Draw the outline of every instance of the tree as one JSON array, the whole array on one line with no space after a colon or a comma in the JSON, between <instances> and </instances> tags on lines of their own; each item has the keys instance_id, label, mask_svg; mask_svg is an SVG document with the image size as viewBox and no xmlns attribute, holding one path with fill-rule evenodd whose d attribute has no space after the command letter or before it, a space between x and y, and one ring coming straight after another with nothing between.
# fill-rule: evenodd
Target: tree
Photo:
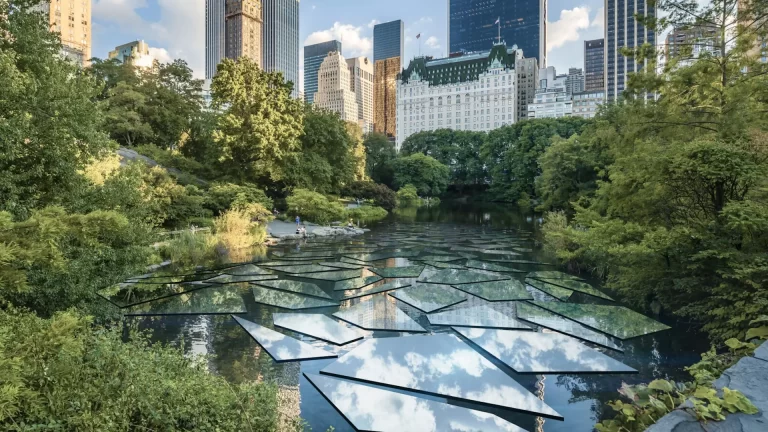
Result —
<instances>
[{"instance_id":1,"label":"tree","mask_svg":"<svg viewBox=\"0 0 768 432\"><path fill-rule=\"evenodd\" d=\"M146 109L147 97L125 82L120 82L109 91L105 111L106 119L113 138L121 144L127 146L133 146L141 142L148 142L152 140L154 133L151 126L146 122L141 113Z\"/></svg>"},{"instance_id":2,"label":"tree","mask_svg":"<svg viewBox=\"0 0 768 432\"><path fill-rule=\"evenodd\" d=\"M483 132L463 131L457 131L449 129L439 129L434 131L426 131L417 133L410 136L404 141L401 147L401 155L405 156L416 153L421 153L433 157L450 168L451 174L450 184L459 186L472 185L482 185L486 183L487 174L485 165L482 159L478 157L487 135Z\"/></svg>"},{"instance_id":3,"label":"tree","mask_svg":"<svg viewBox=\"0 0 768 432\"><path fill-rule=\"evenodd\" d=\"M227 174L234 179L260 184L267 184L285 179L284 165L299 149L304 114L301 102L290 96L293 89L292 83L284 81L281 73L265 72L252 60L247 57L242 57L236 61L226 58L219 66L211 87L214 108L222 111L214 137L223 150L222 165L227 167Z\"/></svg>"},{"instance_id":4,"label":"tree","mask_svg":"<svg viewBox=\"0 0 768 432\"><path fill-rule=\"evenodd\" d=\"M14 2L14 11L10 13L9 2L0 2L0 36L0 64L0 161L0 210L7 210L17 217L26 218L32 208L61 203L81 184L82 178L79 173L90 161L113 149L113 145L102 131L103 116L98 106L92 102L100 94L100 87L94 78L83 73L79 67L59 57L61 45L57 35L50 32L47 17L36 9L36 2L28 1Z\"/></svg>"},{"instance_id":5,"label":"tree","mask_svg":"<svg viewBox=\"0 0 768 432\"><path fill-rule=\"evenodd\" d=\"M394 143L388 140L386 136L382 134L373 132L368 134L365 138L364 143L366 159L366 171L368 176L375 182L389 186L393 186L393 180L392 163L397 156L397 154Z\"/></svg>"},{"instance_id":6,"label":"tree","mask_svg":"<svg viewBox=\"0 0 768 432\"><path fill-rule=\"evenodd\" d=\"M389 211L395 208L397 204L396 193L384 185L377 184L372 182L362 181L357 181L349 184L344 187L341 192L343 196L350 197L359 200L371 199L377 205Z\"/></svg>"},{"instance_id":7,"label":"tree","mask_svg":"<svg viewBox=\"0 0 768 432\"><path fill-rule=\"evenodd\" d=\"M397 193L397 197L399 205L399 207L411 207L419 205L419 199L418 192L415 186L408 184L402 187Z\"/></svg>"},{"instance_id":8,"label":"tree","mask_svg":"<svg viewBox=\"0 0 768 432\"><path fill-rule=\"evenodd\" d=\"M289 214L299 216L306 220L321 224L327 224L333 221L341 220L345 215L345 209L338 201L330 200L321 194L312 191L301 189L296 189L286 199Z\"/></svg>"},{"instance_id":9,"label":"tree","mask_svg":"<svg viewBox=\"0 0 768 432\"><path fill-rule=\"evenodd\" d=\"M450 174L449 168L430 156L419 153L410 156L398 158L393 164L394 172L394 183L400 187L410 184L414 186L420 195L426 197L437 196L443 193L447 188Z\"/></svg>"}]
</instances>

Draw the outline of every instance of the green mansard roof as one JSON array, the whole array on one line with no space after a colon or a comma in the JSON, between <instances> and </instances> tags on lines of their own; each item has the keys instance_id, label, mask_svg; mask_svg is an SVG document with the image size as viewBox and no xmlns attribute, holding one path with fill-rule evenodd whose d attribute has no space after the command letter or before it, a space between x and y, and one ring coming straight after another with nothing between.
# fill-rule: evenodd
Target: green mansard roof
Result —
<instances>
[{"instance_id":1,"label":"green mansard roof","mask_svg":"<svg viewBox=\"0 0 768 432\"><path fill-rule=\"evenodd\" d=\"M517 47L508 48L502 43L495 46L489 51L466 54L458 57L431 60L423 57L413 59L408 66L400 75L400 79L403 84L408 83L411 78L416 76L428 82L430 86L444 85L477 80L480 74L488 70L491 64L496 61L506 69L514 69Z\"/></svg>"}]
</instances>

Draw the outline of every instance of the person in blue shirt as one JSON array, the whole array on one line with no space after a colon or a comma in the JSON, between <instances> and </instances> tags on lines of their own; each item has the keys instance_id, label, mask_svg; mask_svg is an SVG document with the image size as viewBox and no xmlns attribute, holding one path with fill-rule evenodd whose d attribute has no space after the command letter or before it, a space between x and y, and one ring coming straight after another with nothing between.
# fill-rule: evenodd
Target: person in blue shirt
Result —
<instances>
[{"instance_id":1,"label":"person in blue shirt","mask_svg":"<svg viewBox=\"0 0 768 432\"><path fill-rule=\"evenodd\" d=\"M297 215L295 220L298 227L298 224L299 226L301 221L299 216Z\"/></svg>"}]
</instances>

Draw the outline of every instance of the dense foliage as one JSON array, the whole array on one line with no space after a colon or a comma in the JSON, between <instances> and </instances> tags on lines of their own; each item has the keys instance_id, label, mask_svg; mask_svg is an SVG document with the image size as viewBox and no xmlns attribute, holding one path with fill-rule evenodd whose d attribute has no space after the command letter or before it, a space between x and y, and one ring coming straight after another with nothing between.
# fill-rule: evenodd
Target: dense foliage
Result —
<instances>
[{"instance_id":1,"label":"dense foliage","mask_svg":"<svg viewBox=\"0 0 768 432\"><path fill-rule=\"evenodd\" d=\"M440 195L447 189L450 173L448 167L431 157L420 153L417 153L412 155L396 159L393 164L394 174L394 183L399 188L409 184L415 187L420 195L427 197Z\"/></svg>"},{"instance_id":2,"label":"dense foliage","mask_svg":"<svg viewBox=\"0 0 768 432\"><path fill-rule=\"evenodd\" d=\"M484 185L487 181L487 166L483 159L479 157L482 148L486 140L485 132L457 131L449 129L440 129L435 131L421 132L409 136L401 145L401 157L419 153L432 157L450 168L450 184L459 186L470 185Z\"/></svg>"},{"instance_id":3,"label":"dense foliage","mask_svg":"<svg viewBox=\"0 0 768 432\"><path fill-rule=\"evenodd\" d=\"M393 209L397 206L397 199L394 191L384 185L366 181L358 181L347 184L341 191L342 195L348 197L358 200L371 200L375 204L390 212Z\"/></svg>"},{"instance_id":4,"label":"dense foliage","mask_svg":"<svg viewBox=\"0 0 768 432\"><path fill-rule=\"evenodd\" d=\"M340 221L345 218L345 209L341 203L334 199L330 199L319 193L303 189L296 189L286 200L288 207L288 213L291 218L298 216L305 220L311 221L320 224L327 224L334 221Z\"/></svg>"},{"instance_id":5,"label":"dense foliage","mask_svg":"<svg viewBox=\"0 0 768 432\"><path fill-rule=\"evenodd\" d=\"M385 135L378 133L370 133L365 138L364 143L364 147L366 158L366 173L374 182L393 187L393 179L392 162L397 157L397 153L394 143L390 141Z\"/></svg>"}]
</instances>

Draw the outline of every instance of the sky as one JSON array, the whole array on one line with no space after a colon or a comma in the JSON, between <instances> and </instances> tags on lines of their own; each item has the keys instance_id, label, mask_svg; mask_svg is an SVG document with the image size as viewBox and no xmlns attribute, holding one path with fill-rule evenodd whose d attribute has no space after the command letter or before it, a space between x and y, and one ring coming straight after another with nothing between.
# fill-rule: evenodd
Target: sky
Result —
<instances>
[{"instance_id":1,"label":"sky","mask_svg":"<svg viewBox=\"0 0 768 432\"><path fill-rule=\"evenodd\" d=\"M402 19L405 24L405 65L418 54L442 57L447 56L447 0L300 0L300 46L334 39L342 40L344 57L373 56L373 27L375 23ZM186 60L198 78L204 77L205 21L205 0L92 0L93 8L92 55L103 59L116 46L142 38L152 47L151 54L163 63L178 58ZM583 40L603 38L603 0L548 0L548 65L556 68L559 73L567 73L568 67L583 67ZM414 37L421 34L419 41Z\"/></svg>"}]
</instances>

